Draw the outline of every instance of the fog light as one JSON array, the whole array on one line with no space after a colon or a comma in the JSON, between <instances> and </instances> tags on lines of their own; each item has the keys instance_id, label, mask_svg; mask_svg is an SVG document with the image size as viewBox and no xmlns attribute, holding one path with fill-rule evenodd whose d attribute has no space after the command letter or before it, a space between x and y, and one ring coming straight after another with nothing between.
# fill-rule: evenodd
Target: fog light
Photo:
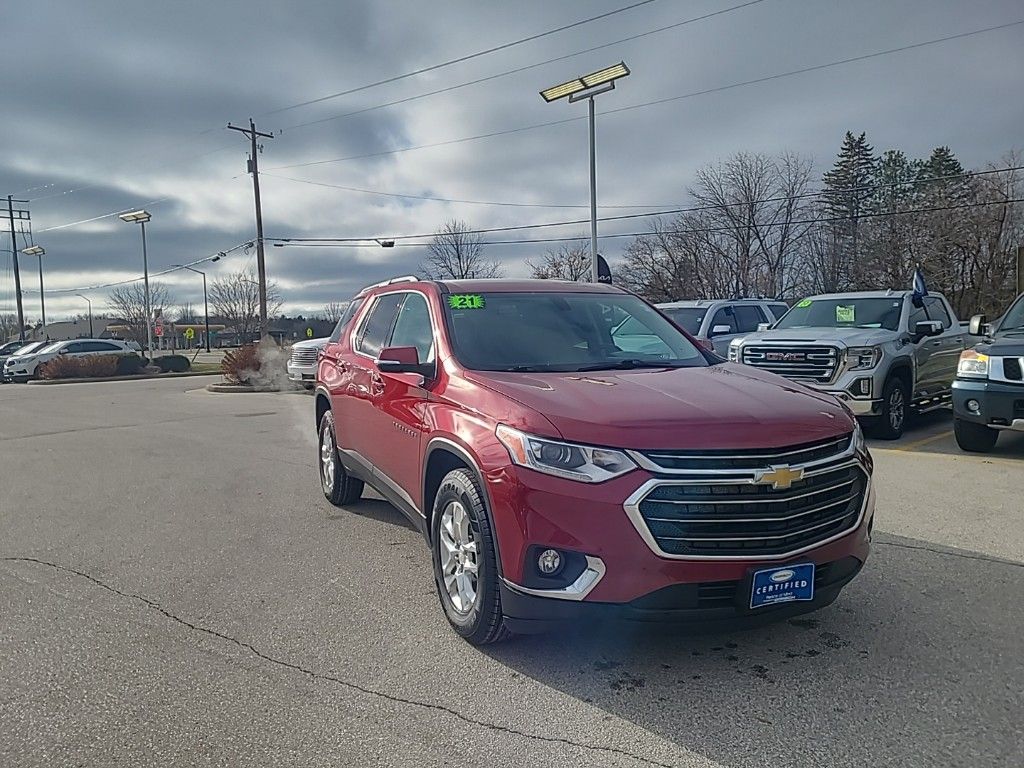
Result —
<instances>
[{"instance_id":1,"label":"fog light","mask_svg":"<svg viewBox=\"0 0 1024 768\"><path fill-rule=\"evenodd\" d=\"M973 414L980 414L980 403L975 399L968 399L965 404L967 410Z\"/></svg>"},{"instance_id":2,"label":"fog light","mask_svg":"<svg viewBox=\"0 0 1024 768\"><path fill-rule=\"evenodd\" d=\"M537 563L538 570L544 575L549 576L556 574L562 566L562 558L559 552L553 549L546 549L539 555Z\"/></svg>"}]
</instances>

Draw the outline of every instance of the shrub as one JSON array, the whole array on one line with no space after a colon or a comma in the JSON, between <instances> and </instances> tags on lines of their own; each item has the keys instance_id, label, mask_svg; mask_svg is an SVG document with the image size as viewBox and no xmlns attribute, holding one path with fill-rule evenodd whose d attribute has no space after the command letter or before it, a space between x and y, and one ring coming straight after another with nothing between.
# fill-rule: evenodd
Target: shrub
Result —
<instances>
[{"instance_id":1,"label":"shrub","mask_svg":"<svg viewBox=\"0 0 1024 768\"><path fill-rule=\"evenodd\" d=\"M37 369L37 375L43 379L63 379L80 377L80 368L79 359L65 356L59 356L47 362L40 364Z\"/></svg>"},{"instance_id":2,"label":"shrub","mask_svg":"<svg viewBox=\"0 0 1024 768\"><path fill-rule=\"evenodd\" d=\"M47 379L55 379L108 377L116 375L119 371L120 355L101 355L81 357L59 356L50 361L40 365L37 372L40 378Z\"/></svg>"},{"instance_id":3,"label":"shrub","mask_svg":"<svg viewBox=\"0 0 1024 768\"><path fill-rule=\"evenodd\" d=\"M79 366L79 376L84 378L97 377L109 377L117 374L118 361L120 356L116 355L91 355L84 357L78 358Z\"/></svg>"},{"instance_id":4,"label":"shrub","mask_svg":"<svg viewBox=\"0 0 1024 768\"><path fill-rule=\"evenodd\" d=\"M116 371L117 375L132 375L139 374L145 366L146 362L143 358L136 354L124 355L119 357Z\"/></svg>"},{"instance_id":5,"label":"shrub","mask_svg":"<svg viewBox=\"0 0 1024 768\"><path fill-rule=\"evenodd\" d=\"M226 381L236 383L250 383L260 371L261 363L256 347L252 345L247 345L226 353L221 363L221 371Z\"/></svg>"},{"instance_id":6,"label":"shrub","mask_svg":"<svg viewBox=\"0 0 1024 768\"><path fill-rule=\"evenodd\" d=\"M160 368L162 372L180 372L189 371L191 364L187 357L180 355L165 355L155 359L155 364Z\"/></svg>"}]
</instances>

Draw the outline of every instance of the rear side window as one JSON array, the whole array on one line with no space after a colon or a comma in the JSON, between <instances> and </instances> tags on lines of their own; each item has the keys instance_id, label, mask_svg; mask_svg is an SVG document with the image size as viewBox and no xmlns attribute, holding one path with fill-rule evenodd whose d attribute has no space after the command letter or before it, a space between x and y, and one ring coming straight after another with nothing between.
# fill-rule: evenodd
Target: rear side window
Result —
<instances>
[{"instance_id":1,"label":"rear side window","mask_svg":"<svg viewBox=\"0 0 1024 768\"><path fill-rule=\"evenodd\" d=\"M122 348L109 343L96 341L98 342L83 342L79 345L83 348L77 351L86 352L115 351L122 351Z\"/></svg>"},{"instance_id":2,"label":"rear side window","mask_svg":"<svg viewBox=\"0 0 1024 768\"><path fill-rule=\"evenodd\" d=\"M781 303L774 303L769 305L769 308L774 316L775 319L779 319L787 312L789 308L787 304Z\"/></svg>"},{"instance_id":3,"label":"rear side window","mask_svg":"<svg viewBox=\"0 0 1024 768\"><path fill-rule=\"evenodd\" d=\"M398 316L389 346L396 347L412 347L416 348L420 362L431 362L433 358L433 331L429 311L425 297L418 293L408 293L406 297Z\"/></svg>"},{"instance_id":4,"label":"rear side window","mask_svg":"<svg viewBox=\"0 0 1024 768\"><path fill-rule=\"evenodd\" d=\"M81 342L77 342L66 345L62 350L66 353L78 353L86 351L84 348L85 344ZM55 349L51 351L57 351L55 347Z\"/></svg>"},{"instance_id":5,"label":"rear side window","mask_svg":"<svg viewBox=\"0 0 1024 768\"><path fill-rule=\"evenodd\" d=\"M356 335L355 346L356 351L368 356L376 358L393 329L398 309L405 296L402 292L382 295L376 298L373 305L364 318Z\"/></svg>"},{"instance_id":6,"label":"rear side window","mask_svg":"<svg viewBox=\"0 0 1024 768\"><path fill-rule=\"evenodd\" d=\"M949 329L952 325L952 321L941 299L929 296L923 299L929 317L933 320L940 320L945 328Z\"/></svg>"},{"instance_id":7,"label":"rear side window","mask_svg":"<svg viewBox=\"0 0 1024 768\"><path fill-rule=\"evenodd\" d=\"M363 303L363 297L351 300L343 315L336 325L329 339L330 344L339 342L345 329Z\"/></svg>"}]
</instances>

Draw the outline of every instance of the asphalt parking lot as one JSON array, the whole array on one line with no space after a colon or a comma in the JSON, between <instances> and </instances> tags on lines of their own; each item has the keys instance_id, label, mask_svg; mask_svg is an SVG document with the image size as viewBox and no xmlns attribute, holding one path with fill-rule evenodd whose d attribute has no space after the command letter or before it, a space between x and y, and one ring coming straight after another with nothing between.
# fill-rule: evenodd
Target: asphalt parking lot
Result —
<instances>
[{"instance_id":1,"label":"asphalt parking lot","mask_svg":"<svg viewBox=\"0 0 1024 768\"><path fill-rule=\"evenodd\" d=\"M876 545L867 567L831 608L769 628L728 635L690 636L609 626L474 649L451 634L437 606L426 547L395 509L368 499L348 513L330 508L317 487L311 400L302 394L215 395L202 390L205 378L0 389L0 766L346 766L350 765L627 766L1020 766L1024 752L1024 502L1024 435L1006 436L991 456L964 455L954 447L948 414L925 417L901 442L872 445L877 467Z\"/></svg>"}]
</instances>

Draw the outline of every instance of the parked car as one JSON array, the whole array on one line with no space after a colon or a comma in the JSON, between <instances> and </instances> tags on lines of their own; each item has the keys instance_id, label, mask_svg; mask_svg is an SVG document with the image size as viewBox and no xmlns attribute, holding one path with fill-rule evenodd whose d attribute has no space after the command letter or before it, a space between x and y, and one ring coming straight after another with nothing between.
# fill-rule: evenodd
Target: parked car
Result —
<instances>
[{"instance_id":1,"label":"parked car","mask_svg":"<svg viewBox=\"0 0 1024 768\"><path fill-rule=\"evenodd\" d=\"M44 341L24 342L13 342L0 347L0 380L6 380L3 373L6 360L15 355L23 355L28 354L52 343L49 339ZM15 345L12 349L11 344Z\"/></svg>"},{"instance_id":2,"label":"parked car","mask_svg":"<svg viewBox=\"0 0 1024 768\"><path fill-rule=\"evenodd\" d=\"M328 343L329 338L325 337L299 341L292 344L288 360L286 365L288 378L309 388L313 387L316 378L317 358L320 352Z\"/></svg>"},{"instance_id":3,"label":"parked car","mask_svg":"<svg viewBox=\"0 0 1024 768\"><path fill-rule=\"evenodd\" d=\"M800 301L782 318L769 328L732 341L728 358L790 378L842 400L880 439L898 439L903 433L909 414L949 406L958 359L966 344L967 329L961 326L950 304L939 294L928 294L916 304L912 292L892 290L811 296Z\"/></svg>"},{"instance_id":4,"label":"parked car","mask_svg":"<svg viewBox=\"0 0 1024 768\"><path fill-rule=\"evenodd\" d=\"M961 353L956 380L953 385L954 431L958 445L965 451L988 452L995 446L1000 432L1005 430L1024 431L1024 294L1020 294L1002 318L989 326L984 315L976 315L971 318L969 329L971 336L983 338L977 345Z\"/></svg>"},{"instance_id":5,"label":"parked car","mask_svg":"<svg viewBox=\"0 0 1024 768\"><path fill-rule=\"evenodd\" d=\"M860 570L868 555L873 513L872 462L855 419L845 405L768 372L728 363L699 346L641 298L609 285L540 280L417 281L411 278L372 287L353 319L325 348L319 359L315 403L322 494L337 507L355 503L367 482L409 518L429 543L440 606L456 632L474 644L493 642L512 632L533 632L580 618L610 618L678 622L713 629L774 621L827 606ZM618 330L626 327L630 337L621 345Z\"/></svg>"},{"instance_id":6,"label":"parked car","mask_svg":"<svg viewBox=\"0 0 1024 768\"><path fill-rule=\"evenodd\" d=\"M721 299L681 301L657 304L658 308L678 325L723 357L727 356L730 342L738 336L756 331L764 323L773 323L782 317L789 308L784 302L760 299Z\"/></svg>"},{"instance_id":7,"label":"parked car","mask_svg":"<svg viewBox=\"0 0 1024 768\"><path fill-rule=\"evenodd\" d=\"M65 355L74 357L96 355L124 355L134 353L126 342L113 340L87 339L70 340L53 342L24 354L19 353L7 359L3 370L5 378L22 382L37 377L38 366L57 357Z\"/></svg>"}]
</instances>

